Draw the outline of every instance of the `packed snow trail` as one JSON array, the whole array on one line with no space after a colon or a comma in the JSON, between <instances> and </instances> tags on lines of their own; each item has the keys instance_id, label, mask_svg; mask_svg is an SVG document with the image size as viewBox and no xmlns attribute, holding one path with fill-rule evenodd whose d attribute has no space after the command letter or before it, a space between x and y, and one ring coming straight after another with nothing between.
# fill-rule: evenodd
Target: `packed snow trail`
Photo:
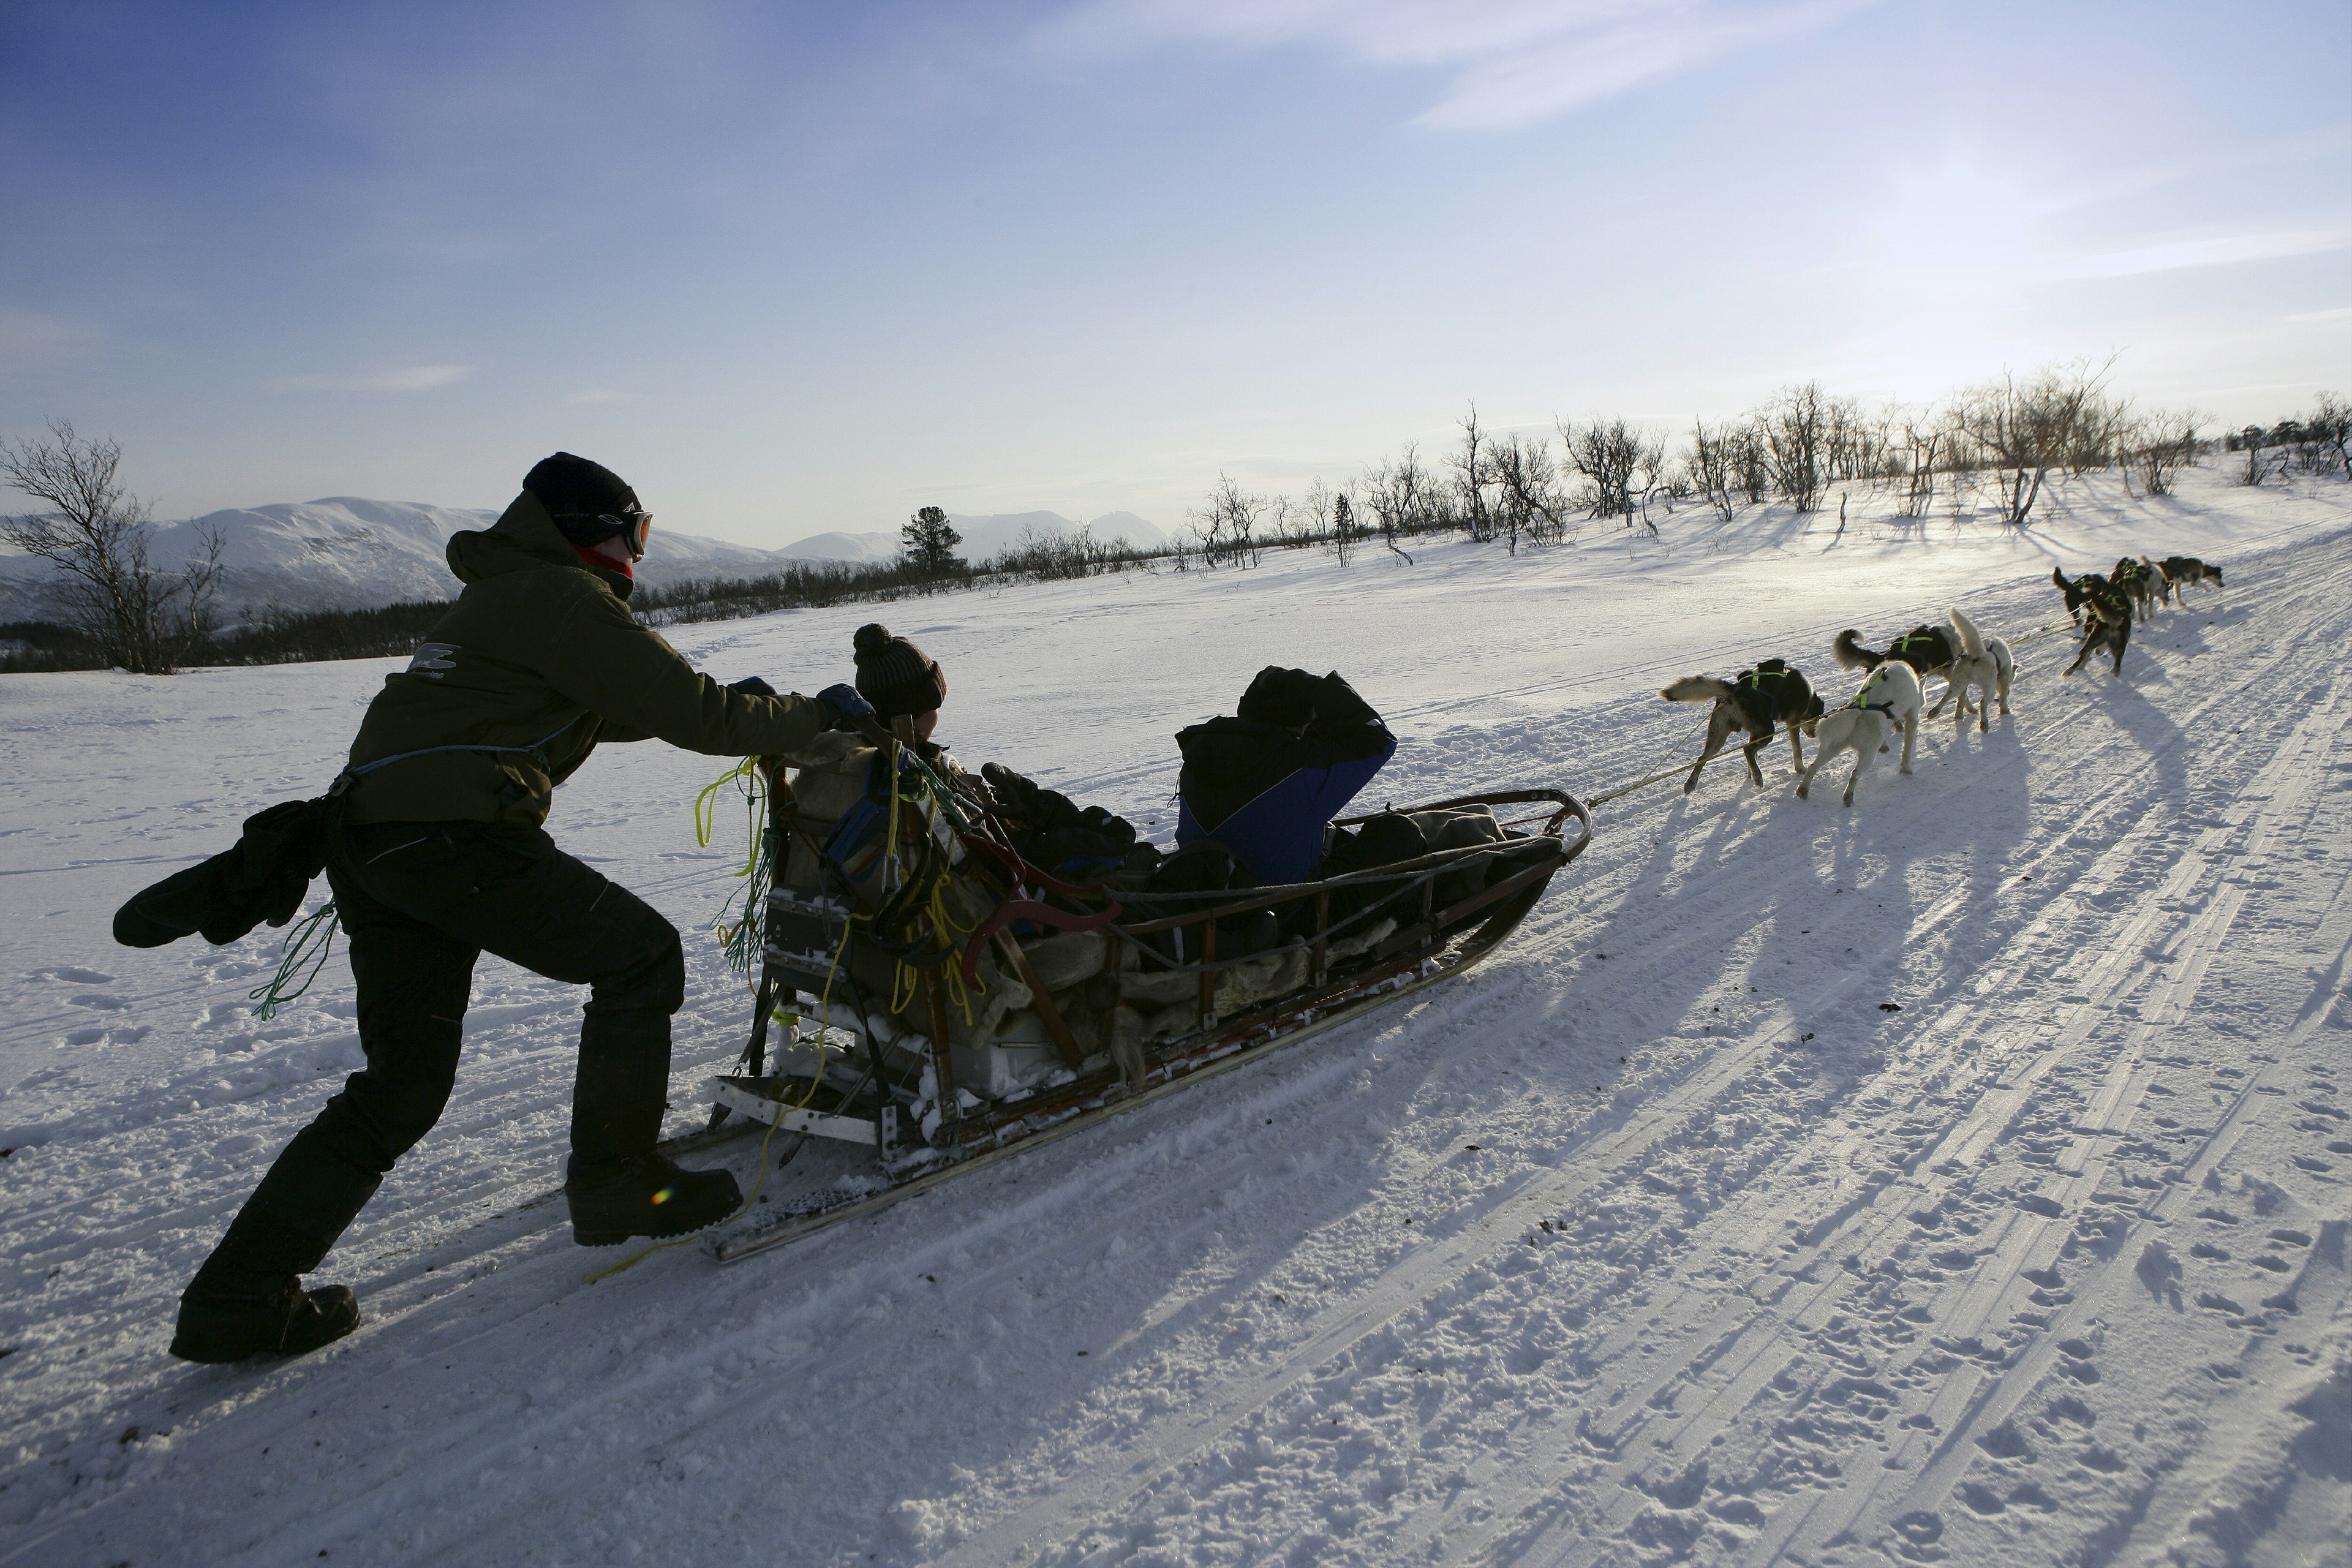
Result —
<instances>
[{"instance_id":1,"label":"packed snow trail","mask_svg":"<svg viewBox=\"0 0 2352 1568\"><path fill-rule=\"evenodd\" d=\"M1268 569L1207 592L1185 582L940 605L961 626L901 626L992 694L966 733L1017 734L1023 715L1066 707L1047 782L1146 816L1169 781L1169 706L1156 628L1232 645L1215 681L1274 658L1370 669L1409 746L1375 792L1399 801L1523 782L1594 790L1645 772L1689 723L1653 695L1664 678L1783 652L1838 691L1826 643L1845 624L1876 640L1956 603L2011 635L2052 618L2046 564L2174 548L2227 560L2231 588L2137 628L2124 676L2058 679L2069 639L2024 648L2011 718L1987 734L1923 724L1918 772L1795 803L1780 749L1759 792L1730 757L1686 800L1668 783L1603 809L1598 839L1494 960L1423 998L879 1215L723 1272L680 1248L596 1287L546 1191L558 1154L577 994L486 963L450 1116L402 1166L325 1271L359 1288L370 1322L347 1343L295 1363L211 1371L164 1361L171 1297L266 1161L352 1062L347 981L262 1030L237 1016L268 944L125 955L29 931L0 1049L56 1052L0 1104L35 1140L4 1163L8 1464L0 1470L0 1562L776 1561L991 1563L2318 1561L2352 1511L2352 1309L2347 1306L2352 784L2352 535L2337 488L2309 510L2235 520L2242 539L2292 525L2291 542L2213 544L2236 495L2178 510L2101 505L2061 538L1816 552L1506 563L1448 547L1407 574ZM54 731L19 761L51 802L36 868L88 859L126 892L275 797L170 726L311 703L318 754L272 760L292 791L337 752L380 666L183 677L184 714ZM642 842L619 874L685 923L723 898L727 856L685 857L671 813L711 767L635 748L565 792ZM739 1043L744 995L701 954L681 1026L677 1103ZM790 669L815 616L698 629L709 668ZM1313 647L1283 626L1342 585L1352 595ZM1107 692L1057 679L1086 646ZM75 771L110 779L111 807L76 796ZM259 697L207 708L209 681ZM1097 647L1114 607L1132 641ZM157 811L194 787L219 805ZM1417 644L1433 668L1381 668Z\"/></svg>"}]
</instances>

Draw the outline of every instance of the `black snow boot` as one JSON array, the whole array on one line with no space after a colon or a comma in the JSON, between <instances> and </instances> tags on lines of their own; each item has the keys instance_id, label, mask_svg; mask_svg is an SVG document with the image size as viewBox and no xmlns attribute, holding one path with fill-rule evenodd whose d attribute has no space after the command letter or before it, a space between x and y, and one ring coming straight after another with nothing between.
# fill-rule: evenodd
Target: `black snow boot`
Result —
<instances>
[{"instance_id":1,"label":"black snow boot","mask_svg":"<svg viewBox=\"0 0 2352 1568\"><path fill-rule=\"evenodd\" d=\"M362 1321L355 1296L347 1286L326 1286L305 1290L290 1274L273 1280L223 1284L194 1282L182 1298L170 1353L181 1359L205 1363L233 1363L261 1354L298 1355L321 1347L352 1332Z\"/></svg>"},{"instance_id":2,"label":"black snow boot","mask_svg":"<svg viewBox=\"0 0 2352 1568\"><path fill-rule=\"evenodd\" d=\"M565 1192L576 1243L592 1247L618 1245L635 1237L665 1237L685 1235L730 1216L742 1204L736 1178L727 1171L688 1171L656 1153L619 1162L590 1164L574 1158L569 1165Z\"/></svg>"}]
</instances>

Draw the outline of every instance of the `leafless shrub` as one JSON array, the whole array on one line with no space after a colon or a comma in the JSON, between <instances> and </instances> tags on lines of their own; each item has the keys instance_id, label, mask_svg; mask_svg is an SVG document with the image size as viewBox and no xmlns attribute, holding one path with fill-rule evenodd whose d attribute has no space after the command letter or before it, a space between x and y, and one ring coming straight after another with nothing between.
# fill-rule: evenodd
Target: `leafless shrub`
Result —
<instances>
[{"instance_id":1,"label":"leafless shrub","mask_svg":"<svg viewBox=\"0 0 2352 1568\"><path fill-rule=\"evenodd\" d=\"M1379 463L1366 473L1359 489L1362 505L1372 513L1375 526L1386 548L1410 564L1412 558L1397 542L1399 536L1424 531L1438 513L1434 485L1427 469L1421 464L1415 444L1408 443L1397 461Z\"/></svg>"},{"instance_id":2,"label":"leafless shrub","mask_svg":"<svg viewBox=\"0 0 2352 1568\"><path fill-rule=\"evenodd\" d=\"M2078 361L2044 369L2022 383L2011 373L1963 393L1951 407L1952 425L2005 476L2002 518L2012 526L2021 526L2029 518L2050 472L2089 438L2084 432L2103 428L2109 416L2101 388L2114 361L2112 356L2104 362Z\"/></svg>"},{"instance_id":3,"label":"leafless shrub","mask_svg":"<svg viewBox=\"0 0 2352 1568\"><path fill-rule=\"evenodd\" d=\"M1098 540L1088 524L1065 533L1045 532L1025 526L1017 542L990 562L988 570L999 576L1038 582L1076 579L1118 571L1137 561L1137 554L1123 538Z\"/></svg>"},{"instance_id":4,"label":"leafless shrub","mask_svg":"<svg viewBox=\"0 0 2352 1568\"><path fill-rule=\"evenodd\" d=\"M1885 421L1867 413L1857 399L1819 396L1818 387L1810 383L1805 390L1818 396L1821 413L1821 442L1826 479L1830 481L1868 480L1874 484L1885 477L1889 445Z\"/></svg>"},{"instance_id":5,"label":"leafless shrub","mask_svg":"<svg viewBox=\"0 0 2352 1568\"><path fill-rule=\"evenodd\" d=\"M1489 439L1481 427L1474 402L1460 424L1463 433L1462 440L1447 461L1453 476L1454 500L1464 526L1474 542L1484 542L1493 540L1497 531L1497 520L1486 502L1486 490L1493 481Z\"/></svg>"},{"instance_id":6,"label":"leafless shrub","mask_svg":"<svg viewBox=\"0 0 2352 1568\"><path fill-rule=\"evenodd\" d=\"M1560 493L1559 476L1547 439L1539 436L1526 439L1515 434L1495 440L1489 447L1488 467L1499 493L1495 510L1498 524L1514 556L1523 536L1535 542L1552 542L1569 532L1566 498Z\"/></svg>"},{"instance_id":7,"label":"leafless shrub","mask_svg":"<svg viewBox=\"0 0 2352 1568\"><path fill-rule=\"evenodd\" d=\"M1829 465L1832 408L1817 382L1786 389L1755 417L1761 438L1762 457L1773 486L1801 513L1813 511L1831 476Z\"/></svg>"},{"instance_id":8,"label":"leafless shrub","mask_svg":"<svg viewBox=\"0 0 2352 1568\"><path fill-rule=\"evenodd\" d=\"M1703 419L1694 423L1691 448L1682 459L1692 490L1728 522L1738 507L1734 497L1736 430L1721 425L1711 430Z\"/></svg>"},{"instance_id":9,"label":"leafless shrub","mask_svg":"<svg viewBox=\"0 0 2352 1568\"><path fill-rule=\"evenodd\" d=\"M1264 546L1258 536L1259 522L1268 505L1265 496L1245 490L1229 476L1222 475L1204 506L1189 513L1202 562L1212 568L1225 564L1245 569L1257 565Z\"/></svg>"},{"instance_id":10,"label":"leafless shrub","mask_svg":"<svg viewBox=\"0 0 2352 1568\"><path fill-rule=\"evenodd\" d=\"M52 420L49 439L0 444L0 481L57 510L0 519L0 539L58 569L67 624L122 669L138 674L172 674L212 632L224 541L215 531L201 534L197 550L178 572L165 572L150 562L152 532L148 506L122 487L118 477L121 448L112 440L82 440L68 421Z\"/></svg>"},{"instance_id":11,"label":"leafless shrub","mask_svg":"<svg viewBox=\"0 0 2352 1568\"><path fill-rule=\"evenodd\" d=\"M1569 463L1586 482L1585 506L1596 520L1621 516L1631 529L1637 512L1663 479L1665 465L1663 440L1650 437L1622 418L1559 426Z\"/></svg>"},{"instance_id":12,"label":"leafless shrub","mask_svg":"<svg viewBox=\"0 0 2352 1568\"><path fill-rule=\"evenodd\" d=\"M1903 448L1900 456L1901 470L1907 480L1901 515L1912 517L1925 517L1932 507L1935 487L1935 475L1939 453L1948 461L1951 445L1948 430L1930 413L1903 418Z\"/></svg>"},{"instance_id":13,"label":"leafless shrub","mask_svg":"<svg viewBox=\"0 0 2352 1568\"><path fill-rule=\"evenodd\" d=\"M2169 495L2178 471L2194 464L2200 445L2198 420L2196 415L2156 413L2133 422L2116 434L2116 446L2127 489L2136 476L2143 493L2149 496Z\"/></svg>"},{"instance_id":14,"label":"leafless shrub","mask_svg":"<svg viewBox=\"0 0 2352 1568\"><path fill-rule=\"evenodd\" d=\"M2336 472L2352 480L2352 405L2333 393L2319 393L2315 412L2302 422L2310 449L2308 465L2313 472Z\"/></svg>"}]
</instances>

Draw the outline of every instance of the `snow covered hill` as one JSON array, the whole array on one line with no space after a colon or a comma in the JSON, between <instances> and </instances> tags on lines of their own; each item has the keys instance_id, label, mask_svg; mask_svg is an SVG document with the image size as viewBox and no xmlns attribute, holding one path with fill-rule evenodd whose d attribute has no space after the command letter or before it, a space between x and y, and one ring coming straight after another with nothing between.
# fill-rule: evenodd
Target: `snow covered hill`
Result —
<instances>
[{"instance_id":1,"label":"snow covered hill","mask_svg":"<svg viewBox=\"0 0 2352 1568\"><path fill-rule=\"evenodd\" d=\"M489 526L497 511L341 497L217 511L201 518L158 523L152 559L167 569L184 563L210 529L226 542L220 603L231 615L273 605L300 610L361 608L396 602L451 597L458 586L447 572L443 551L451 533ZM653 585L695 577L759 574L796 560L890 561L901 552L897 532L820 533L775 552L662 529L656 524L656 546L639 568L638 577ZM56 613L52 568L0 542L0 622L48 619ZM1026 530L1058 537L1079 526L1050 511L955 518L967 560L983 562L1017 543ZM1113 512L1091 523L1097 539L1123 538L1140 547L1165 543L1165 532L1132 513Z\"/></svg>"},{"instance_id":2,"label":"snow covered hill","mask_svg":"<svg viewBox=\"0 0 2352 1568\"><path fill-rule=\"evenodd\" d=\"M1084 525L1099 543L1119 539L1138 548L1152 548L1171 542L1171 536L1163 529L1129 511L1112 511L1081 525L1055 512L1043 510L1019 513L976 515L950 513L950 520L963 538L957 553L974 563L988 561L1016 546L1028 532L1044 537L1064 537ZM903 546L897 531L835 532L811 536L786 546L780 553L808 559L879 562L896 559Z\"/></svg>"},{"instance_id":3,"label":"snow covered hill","mask_svg":"<svg viewBox=\"0 0 2352 1568\"><path fill-rule=\"evenodd\" d=\"M453 532L489 526L498 512L342 497L213 512L202 518L158 524L152 559L174 569L198 549L206 530L217 530L225 543L221 604L232 613L278 605L296 609L361 608L394 602L453 597L458 586L447 570L443 552ZM777 569L782 553L663 530L640 574L653 584L694 576L758 574ZM53 613L52 568L0 544L0 621L40 619Z\"/></svg>"},{"instance_id":4,"label":"snow covered hill","mask_svg":"<svg viewBox=\"0 0 2352 1568\"><path fill-rule=\"evenodd\" d=\"M1178 727L1225 708L1263 663L1343 669L1402 737L1372 805L1524 783L1597 794L1692 754L1696 713L1657 700L1664 679L1783 654L1843 695L1827 647L1844 626L1880 641L1956 604L2021 646L2012 713L1986 733L1928 723L1915 771L1794 800L1780 748L1759 791L1727 757L1685 798L1670 781L1601 806L1596 841L1487 965L1381 1013L860 1222L723 1269L683 1246L595 1284L551 1195L559 1176L581 994L485 960L449 1112L394 1173L319 1276L357 1287L367 1324L314 1357L215 1370L166 1359L173 1297L271 1156L360 1060L344 961L271 1024L247 1012L276 939L133 952L110 945L108 914L132 889L230 841L245 814L320 786L390 662L0 678L0 757L17 786L0 862L0 1563L2305 1563L2339 1561L2352 1504L2352 491L2334 481L2248 492L2205 472L2157 503L2091 479L2021 534L1973 516L1675 514L1657 542L1610 531L1520 558L1459 542L1395 557L1270 554L1257 572L1165 572L909 602L891 620L954 672L942 738L1168 833ZM561 793L551 831L692 931L732 891L742 832L698 848L688 805L723 763L645 744L604 750ZM2049 569L2106 565L2126 550L2221 561L2230 584L2138 628L2122 675L2060 673L2073 655ZM673 630L704 668L809 689L846 674L857 605ZM699 1124L702 1079L738 1050L748 1001L707 936L691 938L671 1130ZM793 1177L856 1179L852 1156L832 1145L800 1153Z\"/></svg>"}]
</instances>

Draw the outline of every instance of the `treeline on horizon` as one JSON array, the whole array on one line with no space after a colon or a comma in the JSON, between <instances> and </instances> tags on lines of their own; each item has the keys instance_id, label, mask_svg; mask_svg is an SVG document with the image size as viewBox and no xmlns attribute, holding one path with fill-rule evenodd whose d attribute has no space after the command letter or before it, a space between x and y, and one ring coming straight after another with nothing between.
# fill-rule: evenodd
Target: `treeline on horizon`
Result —
<instances>
[{"instance_id":1,"label":"treeline on horizon","mask_svg":"<svg viewBox=\"0 0 2352 1568\"><path fill-rule=\"evenodd\" d=\"M2104 389L2109 362L2079 361L1970 387L1935 405L1869 405L1809 383L1786 389L1741 418L1694 426L1675 437L1622 418L1558 421L1552 432L1490 431L1471 409L1452 448L1430 460L1412 443L1337 488L1318 480L1302 496L1255 494L1223 475L1173 542L1148 550L1091 533L1026 533L1014 547L976 565L951 553L958 540L937 508L925 508L905 527L906 554L888 563L798 562L769 573L639 584L630 602L643 621L659 626L1014 584L1075 579L1129 570L1248 569L1268 550L1327 548L1343 563L1367 544L1410 563L1412 540L1454 533L1517 551L1574 540L1587 521L1657 533L1652 510L1697 504L1727 521L1747 508L1783 503L1800 513L1817 510L1833 488L1895 494L1898 516L1924 517L1940 495L1958 504L1989 496L2001 522L2021 527L2031 518L2053 476L2116 470L2135 494L2168 495L2179 472L2208 455L2229 453L2234 482L2255 486L2299 471L2352 478L2352 405L2323 393L2311 414L2208 436L2195 414L2140 410ZM447 601L415 601L357 610L261 609L223 626L193 594L171 667L245 665L406 656L446 610ZM0 672L111 668L105 637L68 625L0 623Z\"/></svg>"}]
</instances>

